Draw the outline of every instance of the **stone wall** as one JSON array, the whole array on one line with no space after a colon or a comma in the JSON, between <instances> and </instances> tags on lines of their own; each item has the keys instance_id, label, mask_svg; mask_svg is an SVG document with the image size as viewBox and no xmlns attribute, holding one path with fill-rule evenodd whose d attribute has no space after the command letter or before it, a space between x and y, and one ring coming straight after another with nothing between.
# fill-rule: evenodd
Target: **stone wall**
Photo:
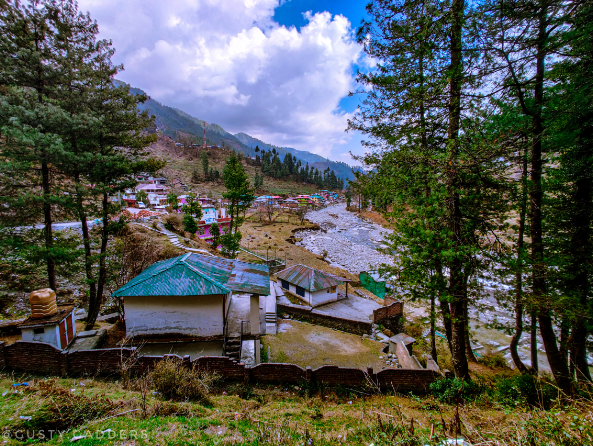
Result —
<instances>
[{"instance_id":1,"label":"stone wall","mask_svg":"<svg viewBox=\"0 0 593 446\"><path fill-rule=\"evenodd\" d=\"M384 369L375 374L372 369L363 370L333 366L324 366L314 370L309 367L305 369L293 364L264 363L253 367L248 367L226 357L201 357L192 362L188 356L183 357L168 355L176 358L188 367L195 367L217 373L223 380L239 382L268 383L291 383L316 382L328 385L339 385L359 387L372 382L383 390L426 392L429 385L441 375L437 370ZM0 342L0 368L38 374L69 376L121 375L123 362L129 370L140 372L151 369L159 361L163 360L166 356L147 356L137 357L137 349L104 349L63 352L48 344L19 341L7 346Z\"/></svg>"},{"instance_id":2,"label":"stone wall","mask_svg":"<svg viewBox=\"0 0 593 446\"><path fill-rule=\"evenodd\" d=\"M314 324L333 328L361 336L364 334L371 334L372 330L372 323L341 318L319 313L310 307L304 306L281 304L277 304L277 309L278 313L283 312L291 315L303 320Z\"/></svg>"}]
</instances>

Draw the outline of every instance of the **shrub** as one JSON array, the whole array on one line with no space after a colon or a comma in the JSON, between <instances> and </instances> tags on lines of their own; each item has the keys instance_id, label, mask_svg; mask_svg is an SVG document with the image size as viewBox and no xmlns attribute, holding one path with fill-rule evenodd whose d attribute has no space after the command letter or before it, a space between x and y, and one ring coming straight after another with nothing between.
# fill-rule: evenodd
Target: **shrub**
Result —
<instances>
[{"instance_id":1,"label":"shrub","mask_svg":"<svg viewBox=\"0 0 593 446\"><path fill-rule=\"evenodd\" d=\"M42 397L42 402L29 420L18 428L31 429L38 434L42 434L49 438L49 431L64 431L82 424L99 418L122 406L121 402L115 402L103 395L87 396L82 392L73 393L69 389L58 385L52 380L40 382L30 390Z\"/></svg>"},{"instance_id":2,"label":"shrub","mask_svg":"<svg viewBox=\"0 0 593 446\"><path fill-rule=\"evenodd\" d=\"M214 374L204 371L200 371L194 366L190 368L185 367L183 363L177 359L171 357L167 357L158 363L150 373L150 379L152 383L152 387L161 394L164 398L169 399L183 401L191 400L209 404L210 402L208 396L211 386L215 384L218 380L218 376Z\"/></svg>"},{"instance_id":3,"label":"shrub","mask_svg":"<svg viewBox=\"0 0 593 446\"><path fill-rule=\"evenodd\" d=\"M174 231L179 232L184 229L183 228L183 223L182 218L179 214L175 213L173 213L166 216L165 221L165 225L168 229Z\"/></svg>"},{"instance_id":4,"label":"shrub","mask_svg":"<svg viewBox=\"0 0 593 446\"><path fill-rule=\"evenodd\" d=\"M523 374L499 380L495 385L494 392L495 397L501 404L513 407L521 407L527 405L544 408L548 408L557 396L557 390L550 384L529 374Z\"/></svg>"},{"instance_id":5,"label":"shrub","mask_svg":"<svg viewBox=\"0 0 593 446\"><path fill-rule=\"evenodd\" d=\"M467 381L457 378L445 378L436 381L430 384L430 389L433 395L441 402L454 403L457 401L457 397L461 401L472 401L483 392L483 388L474 381Z\"/></svg>"},{"instance_id":6,"label":"shrub","mask_svg":"<svg viewBox=\"0 0 593 446\"><path fill-rule=\"evenodd\" d=\"M497 353L488 352L478 359L478 363L479 363L492 368L504 368L509 366L501 353Z\"/></svg>"}]
</instances>

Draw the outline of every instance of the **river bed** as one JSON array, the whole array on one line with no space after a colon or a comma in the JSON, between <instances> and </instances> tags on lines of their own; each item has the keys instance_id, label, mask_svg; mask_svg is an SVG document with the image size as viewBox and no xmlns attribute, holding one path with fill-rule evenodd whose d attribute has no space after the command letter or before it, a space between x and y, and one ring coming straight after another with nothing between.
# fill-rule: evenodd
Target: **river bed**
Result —
<instances>
[{"instance_id":1,"label":"river bed","mask_svg":"<svg viewBox=\"0 0 593 446\"><path fill-rule=\"evenodd\" d=\"M319 225L323 231L298 231L295 236L302 239L298 244L317 255L323 255L330 265L338 267L356 275L363 271L377 271L382 264L395 265L393 256L377 251L385 246L385 239L392 231L372 222L364 220L352 212L347 211L344 203L338 203L322 209L306 213L308 220ZM487 350L500 350L507 360L512 365L508 348L511 337L502 331L484 326L496 322L509 326L513 325L514 315L499 305L495 297L495 293L509 287L489 277L480 279L483 289L479 297L474 297L473 304L469 311L472 329L472 337L478 348L477 353L483 353ZM428 317L427 306L421 303L407 304L407 312L417 317ZM525 332L520 342L519 353L525 363L529 364L529 335ZM539 361L540 370L549 370L541 339L538 335Z\"/></svg>"}]
</instances>

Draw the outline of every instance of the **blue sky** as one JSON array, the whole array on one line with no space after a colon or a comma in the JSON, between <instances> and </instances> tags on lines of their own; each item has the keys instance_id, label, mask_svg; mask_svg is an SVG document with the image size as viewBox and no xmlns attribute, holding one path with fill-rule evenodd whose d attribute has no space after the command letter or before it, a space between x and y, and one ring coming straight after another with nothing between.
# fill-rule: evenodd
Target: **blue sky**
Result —
<instances>
[{"instance_id":1,"label":"blue sky","mask_svg":"<svg viewBox=\"0 0 593 446\"><path fill-rule=\"evenodd\" d=\"M89 12L98 23L101 37L111 39L116 49L114 62L124 64L125 70L117 78L145 91L157 101L182 110L209 123L216 123L232 133L245 132L268 143L310 151L335 160L353 163L349 153L362 154L361 134L344 132L358 102L358 98L348 98L348 93L356 89L355 77L357 68L366 69L371 65L353 35L364 16L367 1L257 0L79 0L80 9Z\"/></svg>"}]
</instances>

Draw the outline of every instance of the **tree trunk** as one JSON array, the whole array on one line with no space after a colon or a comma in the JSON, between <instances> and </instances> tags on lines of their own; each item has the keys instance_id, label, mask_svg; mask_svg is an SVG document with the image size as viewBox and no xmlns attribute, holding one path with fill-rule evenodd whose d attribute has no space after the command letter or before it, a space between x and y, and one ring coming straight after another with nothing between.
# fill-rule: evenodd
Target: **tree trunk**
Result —
<instances>
[{"instance_id":1,"label":"tree trunk","mask_svg":"<svg viewBox=\"0 0 593 446\"><path fill-rule=\"evenodd\" d=\"M523 294L523 256L526 206L527 178L527 154L525 153L522 160L521 197L521 201L517 245L517 263L515 279L515 287L516 291L515 302L515 332L511 340L510 347L511 356L518 370L522 373L529 371L520 358L518 352L518 344L523 332L523 315L524 311Z\"/></svg>"},{"instance_id":2,"label":"tree trunk","mask_svg":"<svg viewBox=\"0 0 593 446\"><path fill-rule=\"evenodd\" d=\"M460 127L462 76L462 26L464 10L464 0L453 0L451 7L451 21L450 76L448 140L449 150L449 162L447 168L447 182L449 217L449 225L452 245L456 248L462 246L462 219L458 186L459 181L457 169L458 143L458 136ZM466 331L465 308L465 297L463 291L463 262L459 255L459 249L453 249L456 253L449 264L450 275L449 280L449 289L452 331L452 356L455 376L462 379L470 379L465 346Z\"/></svg>"},{"instance_id":3,"label":"tree trunk","mask_svg":"<svg viewBox=\"0 0 593 446\"><path fill-rule=\"evenodd\" d=\"M430 321L430 332L431 352L431 356L434 361L438 362L437 352L436 347L436 332L435 325L436 321L435 302L435 295L431 293L431 298Z\"/></svg>"},{"instance_id":4,"label":"tree trunk","mask_svg":"<svg viewBox=\"0 0 593 446\"><path fill-rule=\"evenodd\" d=\"M77 206L77 210L81 224L83 239L83 243L85 255L85 272L88 284L89 284L89 310L96 305L96 283L92 268L92 253L91 240L89 232L87 217L83 204L83 198L77 190L76 202ZM77 189L81 187L79 174L77 172L74 176L75 182Z\"/></svg>"},{"instance_id":5,"label":"tree trunk","mask_svg":"<svg viewBox=\"0 0 593 446\"><path fill-rule=\"evenodd\" d=\"M85 330L91 330L95 323L101 308L104 288L107 281L107 273L106 260L109 231L109 212L108 208L109 204L108 199L108 194L104 191L102 201L102 218L101 241L99 263L99 275L97 285L97 290L96 299L92 308L89 306L89 313L86 322Z\"/></svg>"},{"instance_id":6,"label":"tree trunk","mask_svg":"<svg viewBox=\"0 0 593 446\"><path fill-rule=\"evenodd\" d=\"M547 31L547 19L546 6L540 7L539 16L534 94L534 112L532 118L531 182L530 201L531 237L532 241L531 252L533 271L532 289L535 300L539 307L538 314L541 335L546 349L546 355L557 384L561 390L568 394L572 394L572 388L567 363L563 360L558 347L548 303L544 301L547 291L544 261L544 252L542 226L542 206L543 202L542 179L542 138L544 129L542 114L544 95L544 83Z\"/></svg>"},{"instance_id":7,"label":"tree trunk","mask_svg":"<svg viewBox=\"0 0 593 446\"><path fill-rule=\"evenodd\" d=\"M536 312L531 312L530 315L531 320L530 323L530 357L532 366L535 373L537 374L539 370L538 358L537 341L537 316Z\"/></svg>"},{"instance_id":8,"label":"tree trunk","mask_svg":"<svg viewBox=\"0 0 593 446\"><path fill-rule=\"evenodd\" d=\"M465 299L464 300L464 311L465 317L464 315L466 325L465 328L465 350L467 359L471 362L478 362L471 346L470 337L470 328L468 311L467 290L467 283L465 283L464 290Z\"/></svg>"},{"instance_id":9,"label":"tree trunk","mask_svg":"<svg viewBox=\"0 0 593 446\"><path fill-rule=\"evenodd\" d=\"M581 382L591 382L591 377L586 356L586 343L589 332L586 323L586 315L588 308L588 299L591 290L588 272L588 267L592 250L591 241L591 204L593 192L593 181L588 172L580 172L580 177L576 182L576 187L574 199L576 211L573 215L571 226L575 228L574 234L571 241L573 260L571 267L574 275L573 281L575 290L578 294L579 308L572 324L572 333L569 341L571 364L574 368L577 379ZM584 147L577 156L577 160L583 160L583 165L587 165L588 150Z\"/></svg>"},{"instance_id":10,"label":"tree trunk","mask_svg":"<svg viewBox=\"0 0 593 446\"><path fill-rule=\"evenodd\" d=\"M43 201L44 223L44 230L45 246L47 258L47 265L48 281L49 287L55 291L57 291L56 273L56 268L53 249L54 245L53 237L52 218L52 212L50 200L51 191L50 184L50 175L48 163L44 160L41 167L42 175Z\"/></svg>"}]
</instances>

